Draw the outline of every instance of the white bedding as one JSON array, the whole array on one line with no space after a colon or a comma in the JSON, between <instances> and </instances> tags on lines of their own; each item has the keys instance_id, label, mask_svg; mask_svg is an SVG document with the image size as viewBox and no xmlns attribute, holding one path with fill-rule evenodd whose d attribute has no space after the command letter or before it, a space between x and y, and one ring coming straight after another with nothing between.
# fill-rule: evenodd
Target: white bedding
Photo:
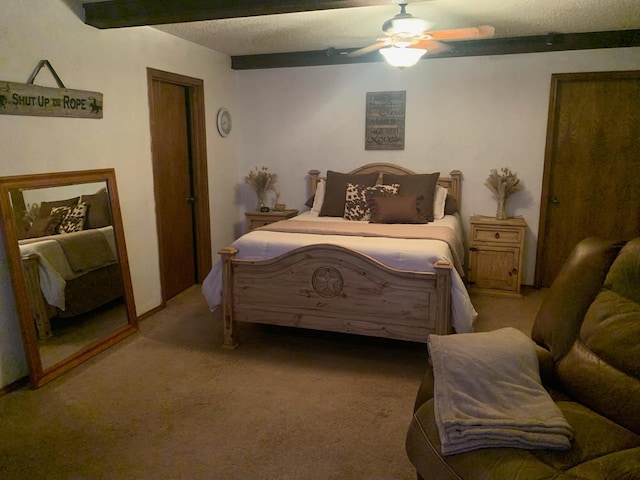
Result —
<instances>
[{"instance_id":1,"label":"white bedding","mask_svg":"<svg viewBox=\"0 0 640 480\"><path fill-rule=\"evenodd\" d=\"M449 247L445 242L439 240L417 239L403 239L334 235L299 234L265 231L258 229L244 235L231 244L238 249L236 259L259 260L273 258L305 245L325 243L338 245L370 256L387 266L401 270L427 272L433 272L435 262L439 260L447 260L453 265L454 261ZM452 268L452 324L457 333L467 333L472 331L477 314L471 302L464 284L456 270ZM212 311L221 303L222 289L221 261L217 260L204 282L201 289ZM461 221L457 215L449 215L428 225L445 226L453 229L462 237ZM314 212L304 212L291 220L322 222L348 221L337 217L320 217Z\"/></svg>"},{"instance_id":2,"label":"white bedding","mask_svg":"<svg viewBox=\"0 0 640 480\"><path fill-rule=\"evenodd\" d=\"M65 311L65 294L66 280L76 277L65 255L61 246L54 238L56 236L48 236L34 239L21 240L19 247L21 256L35 253L38 257L38 267L42 292L47 303ZM113 226L106 226L98 229L105 237L113 253L117 256Z\"/></svg>"}]
</instances>

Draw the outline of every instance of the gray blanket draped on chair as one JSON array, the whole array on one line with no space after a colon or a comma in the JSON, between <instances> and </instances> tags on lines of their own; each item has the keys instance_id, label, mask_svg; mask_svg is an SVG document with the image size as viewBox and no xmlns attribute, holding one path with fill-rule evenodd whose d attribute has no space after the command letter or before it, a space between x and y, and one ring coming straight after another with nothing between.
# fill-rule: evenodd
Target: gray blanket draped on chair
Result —
<instances>
[{"instance_id":1,"label":"gray blanket draped on chair","mask_svg":"<svg viewBox=\"0 0 640 480\"><path fill-rule=\"evenodd\" d=\"M499 447L562 449L569 448L573 430L541 384L536 353L533 342L519 330L510 327L490 332L442 336L430 335L428 343L434 374L434 400L435 416L444 456L482 448Z\"/></svg>"}]
</instances>

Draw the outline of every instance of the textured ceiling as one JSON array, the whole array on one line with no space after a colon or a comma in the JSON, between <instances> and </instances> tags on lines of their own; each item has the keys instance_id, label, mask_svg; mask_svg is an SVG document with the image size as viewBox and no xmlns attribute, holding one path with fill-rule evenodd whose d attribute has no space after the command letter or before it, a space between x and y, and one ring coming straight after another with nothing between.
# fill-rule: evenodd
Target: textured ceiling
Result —
<instances>
[{"instance_id":1,"label":"textured ceiling","mask_svg":"<svg viewBox=\"0 0 640 480\"><path fill-rule=\"evenodd\" d=\"M184 23L155 26L160 30L232 56L322 50L332 47L338 49L364 46L374 42L381 33L382 23L400 11L396 1L390 1L389 5L351 8ZM495 26L495 37L514 37L540 35L551 33L576 33L621 30L640 29L640 0L430 0L411 2L407 8L408 12L427 21L433 30L447 29L488 24Z\"/></svg>"}]
</instances>

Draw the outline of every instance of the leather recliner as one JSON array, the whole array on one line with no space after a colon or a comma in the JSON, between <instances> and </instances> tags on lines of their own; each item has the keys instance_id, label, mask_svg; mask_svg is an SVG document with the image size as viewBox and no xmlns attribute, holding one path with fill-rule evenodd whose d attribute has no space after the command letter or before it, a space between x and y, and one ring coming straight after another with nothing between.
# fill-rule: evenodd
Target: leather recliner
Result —
<instances>
[{"instance_id":1,"label":"leather recliner","mask_svg":"<svg viewBox=\"0 0 640 480\"><path fill-rule=\"evenodd\" d=\"M532 338L536 343L542 382L574 430L574 437L569 450L527 450L515 448L488 448L443 457L434 416L433 393L433 371L429 366L418 392L413 416L406 439L406 451L418 474L418 479L504 479L513 480L554 479L559 480L640 479L640 237L624 244L590 237L577 245L547 293L534 322Z\"/></svg>"}]
</instances>

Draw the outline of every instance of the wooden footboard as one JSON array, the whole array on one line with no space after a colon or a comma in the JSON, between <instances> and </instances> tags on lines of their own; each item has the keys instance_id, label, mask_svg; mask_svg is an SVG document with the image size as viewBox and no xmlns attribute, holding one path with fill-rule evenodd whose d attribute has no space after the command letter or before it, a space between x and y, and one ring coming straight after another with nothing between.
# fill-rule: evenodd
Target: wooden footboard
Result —
<instances>
[{"instance_id":1,"label":"wooden footboard","mask_svg":"<svg viewBox=\"0 0 640 480\"><path fill-rule=\"evenodd\" d=\"M236 259L237 248L228 246L219 251L223 264L223 295L224 347L235 348L238 344L236 321L262 323L365 335L420 342L426 342L429 334L451 334L451 264L445 261L436 262L434 273L400 271L386 266L368 256L339 246L326 244L301 247L274 259L257 261Z\"/></svg>"}]
</instances>

